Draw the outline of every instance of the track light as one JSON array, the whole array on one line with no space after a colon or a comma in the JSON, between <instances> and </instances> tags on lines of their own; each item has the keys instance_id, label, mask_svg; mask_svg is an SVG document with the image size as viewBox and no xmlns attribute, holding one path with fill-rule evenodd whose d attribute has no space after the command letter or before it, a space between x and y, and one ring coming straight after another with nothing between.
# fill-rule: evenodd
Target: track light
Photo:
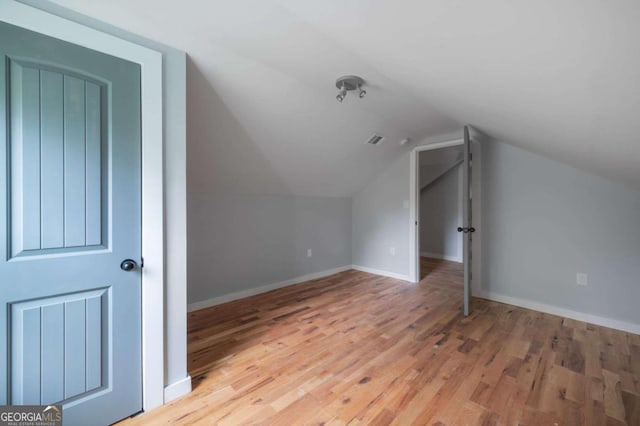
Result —
<instances>
[{"instance_id":1,"label":"track light","mask_svg":"<svg viewBox=\"0 0 640 426\"><path fill-rule=\"evenodd\" d=\"M343 84L338 95L337 94L336 99L340 102L342 102L344 99L347 93L347 91L344 85L345 84Z\"/></svg>"},{"instance_id":2,"label":"track light","mask_svg":"<svg viewBox=\"0 0 640 426\"><path fill-rule=\"evenodd\" d=\"M353 91L358 90L358 98L364 98L367 93L362 87L365 82L361 77L350 75L341 77L336 80L336 87L340 90L336 98L339 102L343 102L343 101L346 96L348 91Z\"/></svg>"}]
</instances>

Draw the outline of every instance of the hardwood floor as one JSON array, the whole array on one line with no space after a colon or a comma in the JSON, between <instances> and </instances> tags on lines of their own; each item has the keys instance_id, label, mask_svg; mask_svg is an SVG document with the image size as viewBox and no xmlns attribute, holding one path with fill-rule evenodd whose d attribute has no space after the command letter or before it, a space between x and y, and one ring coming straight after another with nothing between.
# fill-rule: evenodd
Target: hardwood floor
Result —
<instances>
[{"instance_id":1,"label":"hardwood floor","mask_svg":"<svg viewBox=\"0 0 640 426\"><path fill-rule=\"evenodd\" d=\"M422 259L424 277L419 286L354 270L188 314L188 367L193 380L194 392L153 411L128 420L123 424L269 424L278 425L321 424L472 425L476 424L537 425L640 425L640 336L481 299L473 299L473 314L466 319L461 313L462 271L459 264L440 260Z\"/></svg>"}]
</instances>

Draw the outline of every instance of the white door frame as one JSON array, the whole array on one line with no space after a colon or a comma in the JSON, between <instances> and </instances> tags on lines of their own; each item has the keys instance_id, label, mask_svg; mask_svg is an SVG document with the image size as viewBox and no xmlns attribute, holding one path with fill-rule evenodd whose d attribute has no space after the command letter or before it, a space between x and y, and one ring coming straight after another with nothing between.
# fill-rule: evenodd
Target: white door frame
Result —
<instances>
[{"instance_id":1,"label":"white door frame","mask_svg":"<svg viewBox=\"0 0 640 426\"><path fill-rule=\"evenodd\" d=\"M419 154L420 152L461 145L465 142L462 138L454 140L424 145L416 146L410 153L410 201L409 205L410 211L410 235L409 239L410 245L409 254L410 258L409 281L416 283L420 281L419 276L419 258L420 254L419 239L420 226L419 217Z\"/></svg>"},{"instance_id":2,"label":"white door frame","mask_svg":"<svg viewBox=\"0 0 640 426\"><path fill-rule=\"evenodd\" d=\"M142 272L142 373L143 409L147 411L164 403L164 286L165 280L164 257L164 188L162 59L161 53L23 4L8 0L0 0L1 21L133 62L141 65L142 193L142 254L144 261Z\"/></svg>"}]
</instances>

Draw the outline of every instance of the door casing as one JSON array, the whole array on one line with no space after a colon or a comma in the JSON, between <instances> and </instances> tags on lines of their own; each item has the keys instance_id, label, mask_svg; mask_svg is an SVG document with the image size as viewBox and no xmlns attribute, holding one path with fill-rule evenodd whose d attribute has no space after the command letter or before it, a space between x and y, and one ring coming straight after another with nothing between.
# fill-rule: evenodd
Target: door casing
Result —
<instances>
[{"instance_id":1,"label":"door casing","mask_svg":"<svg viewBox=\"0 0 640 426\"><path fill-rule=\"evenodd\" d=\"M130 61L141 65L142 157L142 255L145 263L142 272L142 368L143 408L146 412L164 403L164 298L165 278L164 255L164 165L163 142L163 87L162 54L156 51L56 16L35 8L9 0L0 0L0 7L3 12L0 20L20 27Z\"/></svg>"}]
</instances>

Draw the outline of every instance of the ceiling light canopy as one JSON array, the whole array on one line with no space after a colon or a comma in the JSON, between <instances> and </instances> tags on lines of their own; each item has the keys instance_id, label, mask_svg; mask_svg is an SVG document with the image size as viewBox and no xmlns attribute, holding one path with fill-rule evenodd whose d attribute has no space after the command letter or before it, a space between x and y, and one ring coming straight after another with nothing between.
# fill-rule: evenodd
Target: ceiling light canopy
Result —
<instances>
[{"instance_id":1,"label":"ceiling light canopy","mask_svg":"<svg viewBox=\"0 0 640 426\"><path fill-rule=\"evenodd\" d=\"M339 102L343 101L349 91L358 91L358 98L364 98L367 92L361 87L366 83L361 77L350 75L341 77L336 80L336 87L340 90L336 98Z\"/></svg>"}]
</instances>

